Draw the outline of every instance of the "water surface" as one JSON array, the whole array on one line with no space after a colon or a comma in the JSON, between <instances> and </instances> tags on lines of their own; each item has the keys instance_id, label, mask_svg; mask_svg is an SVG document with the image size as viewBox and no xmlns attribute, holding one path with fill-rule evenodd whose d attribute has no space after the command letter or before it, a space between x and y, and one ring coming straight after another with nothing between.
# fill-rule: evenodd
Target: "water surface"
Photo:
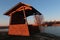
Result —
<instances>
[{"instance_id":1,"label":"water surface","mask_svg":"<svg viewBox=\"0 0 60 40\"><path fill-rule=\"evenodd\" d=\"M60 26L50 26L46 27L42 27L43 30L41 31L44 32L56 35L56 36L60 36Z\"/></svg>"}]
</instances>

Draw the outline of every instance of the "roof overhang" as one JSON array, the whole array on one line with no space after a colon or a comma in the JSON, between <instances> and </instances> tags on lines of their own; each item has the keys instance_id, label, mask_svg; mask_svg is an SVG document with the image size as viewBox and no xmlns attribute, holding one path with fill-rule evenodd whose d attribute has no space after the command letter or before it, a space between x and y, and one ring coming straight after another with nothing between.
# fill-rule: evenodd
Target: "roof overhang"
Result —
<instances>
[{"instance_id":1,"label":"roof overhang","mask_svg":"<svg viewBox=\"0 0 60 40\"><path fill-rule=\"evenodd\" d=\"M11 16L9 15L13 13L17 11L16 10L20 8L22 6L27 6L32 8L32 11L36 13L36 12L40 14L38 15L41 15L41 13L31 6L23 3L21 2L19 3L15 6L6 12L4 15L6 15Z\"/></svg>"}]
</instances>

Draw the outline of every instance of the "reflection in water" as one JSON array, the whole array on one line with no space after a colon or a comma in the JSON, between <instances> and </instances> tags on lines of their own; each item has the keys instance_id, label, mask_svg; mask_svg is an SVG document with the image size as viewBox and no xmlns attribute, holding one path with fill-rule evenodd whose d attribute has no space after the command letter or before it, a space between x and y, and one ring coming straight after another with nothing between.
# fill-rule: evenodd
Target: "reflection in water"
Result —
<instances>
[{"instance_id":1,"label":"reflection in water","mask_svg":"<svg viewBox=\"0 0 60 40\"><path fill-rule=\"evenodd\" d=\"M0 32L8 32L8 29L0 29Z\"/></svg>"},{"instance_id":2,"label":"reflection in water","mask_svg":"<svg viewBox=\"0 0 60 40\"><path fill-rule=\"evenodd\" d=\"M44 29L41 31L48 33L54 34L55 35L60 36L60 27L58 26L51 26L47 27L41 27Z\"/></svg>"}]
</instances>

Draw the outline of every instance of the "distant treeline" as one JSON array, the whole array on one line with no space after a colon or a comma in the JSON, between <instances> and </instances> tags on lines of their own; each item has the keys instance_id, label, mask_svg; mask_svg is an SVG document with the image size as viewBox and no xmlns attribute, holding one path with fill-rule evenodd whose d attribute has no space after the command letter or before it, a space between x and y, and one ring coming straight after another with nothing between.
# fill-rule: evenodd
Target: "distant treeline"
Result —
<instances>
[{"instance_id":1,"label":"distant treeline","mask_svg":"<svg viewBox=\"0 0 60 40\"><path fill-rule=\"evenodd\" d=\"M8 29L8 26L0 26L0 29Z\"/></svg>"},{"instance_id":2,"label":"distant treeline","mask_svg":"<svg viewBox=\"0 0 60 40\"><path fill-rule=\"evenodd\" d=\"M48 26L52 26L58 24L60 25L60 21L51 21L49 22L45 22L41 25L43 26L47 25Z\"/></svg>"}]
</instances>

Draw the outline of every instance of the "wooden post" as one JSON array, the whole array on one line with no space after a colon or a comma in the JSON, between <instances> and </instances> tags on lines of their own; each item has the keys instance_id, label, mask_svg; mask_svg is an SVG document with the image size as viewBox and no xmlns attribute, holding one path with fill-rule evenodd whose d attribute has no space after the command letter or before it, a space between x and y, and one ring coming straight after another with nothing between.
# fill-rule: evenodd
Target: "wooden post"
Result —
<instances>
[{"instance_id":1,"label":"wooden post","mask_svg":"<svg viewBox=\"0 0 60 40\"><path fill-rule=\"evenodd\" d=\"M23 10L25 22L26 25L27 23L27 21L25 11L25 7L23 5Z\"/></svg>"}]
</instances>

